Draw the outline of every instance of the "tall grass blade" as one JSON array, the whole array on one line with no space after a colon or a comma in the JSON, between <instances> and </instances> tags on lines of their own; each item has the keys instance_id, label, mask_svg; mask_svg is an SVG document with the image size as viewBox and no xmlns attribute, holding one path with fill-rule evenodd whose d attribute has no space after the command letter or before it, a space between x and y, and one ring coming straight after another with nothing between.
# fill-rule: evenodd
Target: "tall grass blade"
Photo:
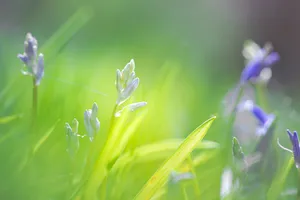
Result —
<instances>
[{"instance_id":1,"label":"tall grass blade","mask_svg":"<svg viewBox=\"0 0 300 200\"><path fill-rule=\"evenodd\" d=\"M217 117L212 117L205 122L201 125L188 136L183 142L174 154L160 167L148 181L134 199L139 200L147 200L152 198L155 193L165 185L168 179L169 175L172 170L180 165L194 149L198 142L200 142L206 134L212 123L215 119Z\"/></svg>"},{"instance_id":2,"label":"tall grass blade","mask_svg":"<svg viewBox=\"0 0 300 200\"><path fill-rule=\"evenodd\" d=\"M17 119L21 118L23 116L21 114L18 114L9 116L1 117L0 118L0 124L6 124Z\"/></svg>"},{"instance_id":3,"label":"tall grass blade","mask_svg":"<svg viewBox=\"0 0 300 200\"><path fill-rule=\"evenodd\" d=\"M51 134L55 129L57 125L57 123L61 120L57 120L54 125L51 126L49 130L45 133L43 137L41 138L40 139L34 146L33 151L33 155L35 154L44 143L49 137Z\"/></svg>"},{"instance_id":4,"label":"tall grass blade","mask_svg":"<svg viewBox=\"0 0 300 200\"><path fill-rule=\"evenodd\" d=\"M177 150L180 145L185 140L181 139L168 139L170 140L160 141L156 143L146 145L139 147L132 151L124 153L116 162L113 166L111 170L111 173L115 173L117 170L122 169L129 164L132 165L140 163L143 163L165 159L172 155ZM196 145L195 149L204 149L202 150L210 149L214 149L219 148L219 144L214 142L208 141L203 141ZM198 165L202 162L203 156L198 157L198 156L193 159L193 166Z\"/></svg>"},{"instance_id":5,"label":"tall grass blade","mask_svg":"<svg viewBox=\"0 0 300 200\"><path fill-rule=\"evenodd\" d=\"M289 172L294 164L294 159L292 156L291 158L287 160L283 166L282 166L280 171L279 171L277 175L274 179L268 191L267 196L267 200L277 200L280 195L284 184Z\"/></svg>"}]
</instances>

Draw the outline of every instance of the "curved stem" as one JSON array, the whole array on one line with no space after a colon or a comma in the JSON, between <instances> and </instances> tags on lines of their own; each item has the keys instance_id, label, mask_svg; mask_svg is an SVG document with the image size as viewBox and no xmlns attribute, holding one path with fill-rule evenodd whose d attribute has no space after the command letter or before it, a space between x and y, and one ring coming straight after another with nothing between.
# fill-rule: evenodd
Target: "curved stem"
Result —
<instances>
[{"instance_id":1,"label":"curved stem","mask_svg":"<svg viewBox=\"0 0 300 200\"><path fill-rule=\"evenodd\" d=\"M293 151L287 148L286 148L280 144L279 139L278 137L277 139L277 143L279 146L281 148L286 151L291 152L289 153L293 153Z\"/></svg>"}]
</instances>

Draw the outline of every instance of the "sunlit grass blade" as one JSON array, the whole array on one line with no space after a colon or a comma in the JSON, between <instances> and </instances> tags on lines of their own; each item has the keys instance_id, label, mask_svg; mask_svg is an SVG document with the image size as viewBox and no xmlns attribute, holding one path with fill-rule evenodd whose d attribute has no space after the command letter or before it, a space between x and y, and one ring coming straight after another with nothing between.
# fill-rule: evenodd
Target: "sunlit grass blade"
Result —
<instances>
[{"instance_id":1,"label":"sunlit grass blade","mask_svg":"<svg viewBox=\"0 0 300 200\"><path fill-rule=\"evenodd\" d=\"M31 153L35 154L44 143L49 137L51 134L55 129L57 125L57 123L61 120L57 120L53 126L51 126L51 128L46 132L42 138L40 138L40 140L35 144L33 148L33 152Z\"/></svg>"},{"instance_id":2,"label":"sunlit grass blade","mask_svg":"<svg viewBox=\"0 0 300 200\"><path fill-rule=\"evenodd\" d=\"M278 199L278 198L280 195L285 182L289 172L294 164L294 159L292 156L289 160L288 158L287 160L281 168L281 169L277 174L277 175L274 179L268 191L267 196L267 200L271 200Z\"/></svg>"},{"instance_id":3,"label":"sunlit grass blade","mask_svg":"<svg viewBox=\"0 0 300 200\"><path fill-rule=\"evenodd\" d=\"M1 117L0 118L0 124L6 124L17 119L19 119L23 116L21 114L18 114L9 116Z\"/></svg>"},{"instance_id":4,"label":"sunlit grass blade","mask_svg":"<svg viewBox=\"0 0 300 200\"><path fill-rule=\"evenodd\" d=\"M115 147L113 148L112 157L113 158L117 157L125 148L128 142L133 135L137 128L140 124L146 115L147 111L146 110L144 111L134 118L134 119L126 129L122 135L116 143Z\"/></svg>"},{"instance_id":5,"label":"sunlit grass blade","mask_svg":"<svg viewBox=\"0 0 300 200\"><path fill-rule=\"evenodd\" d=\"M200 153L202 154L198 155L192 160L193 164L194 167L198 166L207 162L208 160L212 158L216 155L216 151L212 151L214 152ZM162 196L168 191L164 188L160 188L151 199L152 200L157 200L162 198ZM186 163L179 167L179 171L190 171L190 164Z\"/></svg>"},{"instance_id":6,"label":"sunlit grass blade","mask_svg":"<svg viewBox=\"0 0 300 200\"><path fill-rule=\"evenodd\" d=\"M130 164L131 165L140 163L144 163L168 158L170 156L177 150L180 145L185 140L181 139L168 139L170 140L160 141L156 143L146 145L139 147L132 151L124 153L116 162L113 166L111 170L111 173L115 173L117 170L121 169ZM200 143L196 145L195 149L203 149L201 150L210 149L215 149L219 147L219 144L211 141L201 141ZM195 166L202 162L204 158L203 156L198 157L198 156L193 159L193 165Z\"/></svg>"},{"instance_id":7,"label":"sunlit grass blade","mask_svg":"<svg viewBox=\"0 0 300 200\"><path fill-rule=\"evenodd\" d=\"M127 109L120 117L116 118L115 117L115 109L113 113L112 127L110 131L107 139L102 151L99 156L98 156L92 171L89 178L85 189L84 198L87 199L93 199L97 198L96 195L98 189L107 175L108 171L107 166L110 161L114 158L112 152L114 152L115 147L118 146L118 141L119 141L122 134L123 134L122 130L128 119L130 113Z\"/></svg>"},{"instance_id":8,"label":"sunlit grass blade","mask_svg":"<svg viewBox=\"0 0 300 200\"><path fill-rule=\"evenodd\" d=\"M157 191L165 185L168 179L170 173L173 169L178 167L187 157L194 149L198 142L200 142L206 134L212 123L215 119L217 117L212 117L201 125L188 136L183 142L174 154L158 169L148 181L134 199L139 200L147 200L151 198Z\"/></svg>"}]
</instances>

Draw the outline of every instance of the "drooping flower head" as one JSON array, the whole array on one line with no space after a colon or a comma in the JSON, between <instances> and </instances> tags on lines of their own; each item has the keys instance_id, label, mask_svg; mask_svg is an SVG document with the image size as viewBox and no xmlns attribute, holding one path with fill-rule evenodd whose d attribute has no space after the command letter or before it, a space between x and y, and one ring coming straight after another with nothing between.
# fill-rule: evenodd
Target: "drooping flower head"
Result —
<instances>
[{"instance_id":1,"label":"drooping flower head","mask_svg":"<svg viewBox=\"0 0 300 200\"><path fill-rule=\"evenodd\" d=\"M96 103L94 103L92 107L92 109L89 109L84 112L84 123L87 133L87 134L90 139L90 141L93 141L94 138L97 133L99 132L100 128L100 122L97 117L98 113L98 107Z\"/></svg>"},{"instance_id":2,"label":"drooping flower head","mask_svg":"<svg viewBox=\"0 0 300 200\"><path fill-rule=\"evenodd\" d=\"M293 135L288 129L287 132L289 136L291 142L293 146L293 153L296 166L298 169L300 166L300 151L299 142L298 135L296 131L293 132Z\"/></svg>"},{"instance_id":3,"label":"drooping flower head","mask_svg":"<svg viewBox=\"0 0 300 200\"><path fill-rule=\"evenodd\" d=\"M35 37L32 36L29 32L26 36L24 44L24 53L22 54L18 54L18 58L24 63L24 66L21 71L24 75L28 75L33 76L35 81L35 85L39 85L42 78L43 78L44 74L44 55L40 53L38 56L38 43Z\"/></svg>"},{"instance_id":4,"label":"drooping flower head","mask_svg":"<svg viewBox=\"0 0 300 200\"><path fill-rule=\"evenodd\" d=\"M121 72L118 68L116 75L116 87L118 92L117 105L119 105L123 103L128 99L130 98L130 97L137 88L139 84L139 79L135 74L135 64L133 59L130 59L132 60L128 63L126 65L122 71Z\"/></svg>"},{"instance_id":5,"label":"drooping flower head","mask_svg":"<svg viewBox=\"0 0 300 200\"><path fill-rule=\"evenodd\" d=\"M243 53L244 58L245 57L246 61L246 65L241 75L240 81L242 85L243 84L249 81L253 82L257 82L261 81L266 82L271 78L272 71L271 73L271 66L278 61L279 61L279 55L277 52L273 52L273 48L271 44L269 43L268 43L262 48L252 41L247 41L244 46Z\"/></svg>"},{"instance_id":6,"label":"drooping flower head","mask_svg":"<svg viewBox=\"0 0 300 200\"><path fill-rule=\"evenodd\" d=\"M238 110L243 110L250 111L258 121L258 126L256 132L257 135L260 136L265 135L273 123L275 119L275 115L273 114L268 114L263 111L260 107L254 104L252 100L246 100L246 101L239 105Z\"/></svg>"},{"instance_id":7,"label":"drooping flower head","mask_svg":"<svg viewBox=\"0 0 300 200\"><path fill-rule=\"evenodd\" d=\"M293 153L294 161L297 168L300 168L300 151L299 140L297 132L295 130L292 134L289 129L287 129L287 133L291 142L293 147L292 150L291 150L287 148L286 148L279 143L279 139L278 138L277 142L279 146L280 147L285 150L291 153Z\"/></svg>"}]
</instances>

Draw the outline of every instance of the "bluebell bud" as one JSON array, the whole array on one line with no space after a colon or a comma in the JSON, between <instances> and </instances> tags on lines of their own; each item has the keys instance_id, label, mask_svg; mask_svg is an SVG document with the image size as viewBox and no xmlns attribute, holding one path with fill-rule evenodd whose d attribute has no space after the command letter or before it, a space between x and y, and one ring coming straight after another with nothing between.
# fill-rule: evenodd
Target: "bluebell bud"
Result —
<instances>
[{"instance_id":1,"label":"bluebell bud","mask_svg":"<svg viewBox=\"0 0 300 200\"><path fill-rule=\"evenodd\" d=\"M118 69L116 73L116 86L118 94L117 102L116 103L117 105L121 105L123 103L132 96L133 93L137 88L139 84L139 79L140 78L136 77L134 70L135 70L135 64L133 58L124 68L121 72L119 69Z\"/></svg>"},{"instance_id":2,"label":"bluebell bud","mask_svg":"<svg viewBox=\"0 0 300 200\"><path fill-rule=\"evenodd\" d=\"M239 143L238 139L235 137L233 137L233 142L232 147L233 157L237 159L238 160L243 160L245 156L244 157L244 153L240 144Z\"/></svg>"},{"instance_id":3,"label":"bluebell bud","mask_svg":"<svg viewBox=\"0 0 300 200\"><path fill-rule=\"evenodd\" d=\"M28 75L33 76L35 81L35 85L39 85L42 78L43 78L44 74L44 58L43 54L39 54L37 57L38 53L38 43L35 37L32 36L29 32L26 36L24 44L24 53L22 54L18 54L18 58L23 62L24 66L21 71L24 75Z\"/></svg>"},{"instance_id":4,"label":"bluebell bud","mask_svg":"<svg viewBox=\"0 0 300 200\"><path fill-rule=\"evenodd\" d=\"M300 149L298 135L296 131L295 130L292 134L289 129L288 131L287 129L287 133L292 144L292 150L289 149L282 146L279 142L279 140L277 140L278 145L283 149L291 153L293 153L294 160L296 167L296 168L300 168Z\"/></svg>"},{"instance_id":5,"label":"bluebell bud","mask_svg":"<svg viewBox=\"0 0 300 200\"><path fill-rule=\"evenodd\" d=\"M71 157L74 157L78 151L79 150L79 146L78 129L79 124L77 120L78 119L74 119L72 123L72 127L67 123L65 124L65 128L67 143L67 150Z\"/></svg>"},{"instance_id":6,"label":"bluebell bud","mask_svg":"<svg viewBox=\"0 0 300 200\"><path fill-rule=\"evenodd\" d=\"M90 139L90 141L93 141L94 138L97 133L99 132L100 128L100 122L98 118L97 119L98 111L98 107L96 103L94 103L92 107L92 109L89 109L84 112L84 123L87 133L87 134Z\"/></svg>"}]
</instances>

